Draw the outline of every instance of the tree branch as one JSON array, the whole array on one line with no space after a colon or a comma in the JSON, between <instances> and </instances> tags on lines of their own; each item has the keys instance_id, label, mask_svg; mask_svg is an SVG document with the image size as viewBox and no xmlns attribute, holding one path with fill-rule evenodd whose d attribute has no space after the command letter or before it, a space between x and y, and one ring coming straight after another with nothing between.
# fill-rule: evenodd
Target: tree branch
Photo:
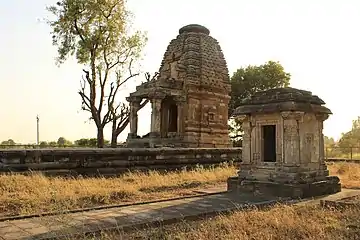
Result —
<instances>
[{"instance_id":1,"label":"tree branch","mask_svg":"<svg viewBox=\"0 0 360 240\"><path fill-rule=\"evenodd\" d=\"M118 107L115 108L114 105L116 96L118 91L120 87L130 79L134 77L139 75L138 73L134 74L131 72L132 64L133 60L131 60L128 67L129 75L123 82L120 82L120 74L119 72L115 73L117 74L117 81L116 87L114 87L114 83L111 83L110 88L110 93L108 97L108 111L104 116L103 120L103 124L106 124L112 120L116 114Z\"/></svg>"},{"instance_id":2,"label":"tree branch","mask_svg":"<svg viewBox=\"0 0 360 240\"><path fill-rule=\"evenodd\" d=\"M131 58L128 69L129 73L129 75L124 81L120 83L120 81L118 81L119 83L118 85L119 87L126 83L127 81L134 77L139 75L139 73L133 74L131 69L132 67L133 58L132 60Z\"/></svg>"},{"instance_id":3,"label":"tree branch","mask_svg":"<svg viewBox=\"0 0 360 240\"><path fill-rule=\"evenodd\" d=\"M239 135L231 136L229 137L233 139L238 138L244 136L241 134Z\"/></svg>"},{"instance_id":4,"label":"tree branch","mask_svg":"<svg viewBox=\"0 0 360 240\"><path fill-rule=\"evenodd\" d=\"M85 77L89 85L91 84L90 74L89 71L88 71L84 69L83 70L84 74L85 72Z\"/></svg>"},{"instance_id":5,"label":"tree branch","mask_svg":"<svg viewBox=\"0 0 360 240\"><path fill-rule=\"evenodd\" d=\"M145 105L151 100L147 99L142 103L140 105L139 110L143 108L144 106L145 108Z\"/></svg>"},{"instance_id":6,"label":"tree branch","mask_svg":"<svg viewBox=\"0 0 360 240\"><path fill-rule=\"evenodd\" d=\"M95 122L97 126L100 126L100 118L96 117L98 116L98 111L94 104L94 99L93 101L94 95L91 91L94 86L95 83L91 80L89 71L83 69L83 71L85 74L85 79L83 75L82 78L82 83L80 80L80 85L81 87L78 93L81 96L82 100L82 105L83 103L82 110L84 110L89 112L92 114L92 118ZM90 88L90 95L89 97L86 93L86 83L88 83Z\"/></svg>"},{"instance_id":7,"label":"tree branch","mask_svg":"<svg viewBox=\"0 0 360 240\"><path fill-rule=\"evenodd\" d=\"M105 93L105 86L107 81L108 75L108 71L109 73L108 69L105 69L105 72L103 80L101 78L101 71L99 67L99 69L100 83L100 95L98 111L99 113L99 118L101 117L100 115L102 110L104 101Z\"/></svg>"},{"instance_id":8,"label":"tree branch","mask_svg":"<svg viewBox=\"0 0 360 240\"><path fill-rule=\"evenodd\" d=\"M124 130L129 122L129 119L130 111L129 107L124 104L122 104L120 114L119 113L116 117L115 115L115 120L119 120L116 127L115 134L117 136Z\"/></svg>"},{"instance_id":9,"label":"tree branch","mask_svg":"<svg viewBox=\"0 0 360 240\"><path fill-rule=\"evenodd\" d=\"M83 80L82 78L83 82L83 84L81 80L80 82L81 88L78 92L82 99L82 110L88 111L91 112L90 100L88 96L87 97L85 92L86 84L84 77Z\"/></svg>"},{"instance_id":10,"label":"tree branch","mask_svg":"<svg viewBox=\"0 0 360 240\"><path fill-rule=\"evenodd\" d=\"M100 10L105 18L108 19L109 19L110 15L111 17L112 12L114 9L118 4L117 0L116 3L111 7L110 8L109 12L106 16L105 13L101 8Z\"/></svg>"},{"instance_id":11,"label":"tree branch","mask_svg":"<svg viewBox=\"0 0 360 240\"><path fill-rule=\"evenodd\" d=\"M75 17L74 22L74 27L77 33L82 41L82 42L86 43L85 37L84 36L80 30L80 28L79 28L77 23L77 19Z\"/></svg>"},{"instance_id":12,"label":"tree branch","mask_svg":"<svg viewBox=\"0 0 360 240\"><path fill-rule=\"evenodd\" d=\"M129 117L128 117L124 120L126 121L119 122L117 126L116 132L115 133L117 137L121 132L123 132L126 127L129 123Z\"/></svg>"},{"instance_id":13,"label":"tree branch","mask_svg":"<svg viewBox=\"0 0 360 240\"><path fill-rule=\"evenodd\" d=\"M107 69L109 69L109 67L110 63L109 63L107 58L108 56L107 49L108 48L104 47L103 52L103 56L105 64ZM108 44L109 38L110 40L110 36L109 34L105 40L105 46L109 45Z\"/></svg>"},{"instance_id":14,"label":"tree branch","mask_svg":"<svg viewBox=\"0 0 360 240\"><path fill-rule=\"evenodd\" d=\"M109 69L111 69L119 64L124 64L127 60L129 57L131 52L129 52L121 62L120 57L121 56L126 53L122 53L118 55L117 59L114 63L110 64Z\"/></svg>"}]
</instances>

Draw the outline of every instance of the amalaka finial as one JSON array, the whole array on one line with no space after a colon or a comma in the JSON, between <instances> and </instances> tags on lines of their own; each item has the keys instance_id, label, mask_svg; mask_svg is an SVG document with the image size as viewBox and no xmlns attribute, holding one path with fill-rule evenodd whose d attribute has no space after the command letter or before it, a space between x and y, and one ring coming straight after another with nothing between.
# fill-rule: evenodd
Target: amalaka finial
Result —
<instances>
[{"instance_id":1,"label":"amalaka finial","mask_svg":"<svg viewBox=\"0 0 360 240\"><path fill-rule=\"evenodd\" d=\"M189 24L191 25L187 25L179 29L179 34L181 34L187 32L203 33L207 35L211 34L210 33L209 29L208 29L205 27L201 25L197 24Z\"/></svg>"}]
</instances>

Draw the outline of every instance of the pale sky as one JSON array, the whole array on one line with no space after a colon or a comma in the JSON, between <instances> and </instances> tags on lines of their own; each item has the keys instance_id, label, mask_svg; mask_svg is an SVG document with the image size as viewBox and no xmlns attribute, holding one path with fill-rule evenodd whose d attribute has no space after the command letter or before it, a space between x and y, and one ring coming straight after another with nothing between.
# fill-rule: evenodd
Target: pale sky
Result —
<instances>
[{"instance_id":1,"label":"pale sky","mask_svg":"<svg viewBox=\"0 0 360 240\"><path fill-rule=\"evenodd\" d=\"M351 121L360 115L360 110L356 107L359 101L360 37L359 33L360 15L360 0L228 0L183 0L179 1L151 0L128 0L129 7L135 16L135 27L140 30L147 31L149 40L145 49L142 64L142 71L154 72L158 70L164 53L170 40L176 37L179 28L185 25L194 23L201 24L210 29L210 34L219 41L228 64L230 75L238 68L250 64L261 64L269 60L279 61L292 76L291 83L292 87L309 90L323 99L334 113L325 123L325 135L337 138L344 132L351 128ZM77 93L83 68L71 59L59 68L55 64L56 48L52 46L49 26L38 20L48 16L44 6L56 3L56 0L15 0L9 1L1 0L0 5L0 100L1 114L0 141L12 138L15 142L28 143L36 143L36 114L40 115L40 141L56 140L61 136L73 141L80 138L96 137L96 126L87 121L88 114L80 111L80 98ZM150 106L140 111L139 134L146 134L150 128ZM141 79L128 84L122 92L124 97L140 83ZM127 128L118 140L124 140L128 132ZM111 139L108 129L105 133L107 139Z\"/></svg>"}]
</instances>

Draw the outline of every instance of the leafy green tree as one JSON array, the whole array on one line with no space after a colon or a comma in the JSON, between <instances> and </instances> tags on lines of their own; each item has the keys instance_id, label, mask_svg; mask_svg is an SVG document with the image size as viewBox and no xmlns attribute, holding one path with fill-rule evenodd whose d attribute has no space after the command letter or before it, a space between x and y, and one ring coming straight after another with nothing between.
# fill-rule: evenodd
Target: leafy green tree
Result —
<instances>
[{"instance_id":1,"label":"leafy green tree","mask_svg":"<svg viewBox=\"0 0 360 240\"><path fill-rule=\"evenodd\" d=\"M85 147L89 145L89 140L84 138L77 140L74 142L76 146L78 146Z\"/></svg>"},{"instance_id":2,"label":"leafy green tree","mask_svg":"<svg viewBox=\"0 0 360 240\"><path fill-rule=\"evenodd\" d=\"M68 140L63 137L59 137L57 141L57 145L61 147L69 146L73 145L71 141Z\"/></svg>"},{"instance_id":3,"label":"leafy green tree","mask_svg":"<svg viewBox=\"0 0 360 240\"><path fill-rule=\"evenodd\" d=\"M275 88L283 87L287 87L290 85L290 81L291 75L285 71L282 65L279 62L269 61L264 64L258 66L254 66L250 65L246 67L239 68L232 76L230 80L231 86L231 99L229 103L229 118L233 112L240 104L242 100L249 97L258 91L262 91ZM233 120L230 123L229 128L232 138L236 139L240 137L242 131L240 122Z\"/></svg>"},{"instance_id":4,"label":"leafy green tree","mask_svg":"<svg viewBox=\"0 0 360 240\"><path fill-rule=\"evenodd\" d=\"M131 62L139 58L142 49L147 39L144 34L138 31L130 34L130 13L126 8L124 0L61 0L47 9L55 16L55 20L49 20L48 23L52 27L53 43L58 49L58 55L57 62L61 65L69 56L74 55L79 63L87 66L83 69L84 75L79 94L82 101L82 110L86 111L90 113L90 119L93 120L97 128L97 147L104 147L104 129L105 125L111 122L117 105L116 97L119 89L126 81L137 75L130 72L130 76L124 79L124 71L127 69L131 70Z\"/></svg>"},{"instance_id":5,"label":"leafy green tree","mask_svg":"<svg viewBox=\"0 0 360 240\"><path fill-rule=\"evenodd\" d=\"M11 146L16 145L15 141L13 139L9 139L5 141L3 141L2 140L1 145L7 145Z\"/></svg>"},{"instance_id":6,"label":"leafy green tree","mask_svg":"<svg viewBox=\"0 0 360 240\"><path fill-rule=\"evenodd\" d=\"M57 142L53 141L51 141L47 144L51 147L55 147L58 146Z\"/></svg>"},{"instance_id":7,"label":"leafy green tree","mask_svg":"<svg viewBox=\"0 0 360 240\"><path fill-rule=\"evenodd\" d=\"M97 145L97 139L95 138L86 139L88 138L83 138L78 140L77 140L74 142L76 146L83 147L96 147ZM104 144L106 145L110 143L109 142L108 140L104 140Z\"/></svg>"},{"instance_id":8,"label":"leafy green tree","mask_svg":"<svg viewBox=\"0 0 360 240\"><path fill-rule=\"evenodd\" d=\"M48 142L44 141L41 141L39 144L39 145L41 148L45 148L49 146Z\"/></svg>"},{"instance_id":9,"label":"leafy green tree","mask_svg":"<svg viewBox=\"0 0 360 240\"><path fill-rule=\"evenodd\" d=\"M359 148L360 150L360 117L359 117L355 120L353 120L352 126L351 130L345 133L342 133L342 135L338 142L338 145L342 153L346 154L350 153L355 150L357 153Z\"/></svg>"},{"instance_id":10,"label":"leafy green tree","mask_svg":"<svg viewBox=\"0 0 360 240\"><path fill-rule=\"evenodd\" d=\"M63 137L59 137L57 141L57 145L62 146L64 146L66 142L66 139Z\"/></svg>"},{"instance_id":11,"label":"leafy green tree","mask_svg":"<svg viewBox=\"0 0 360 240\"><path fill-rule=\"evenodd\" d=\"M89 138L88 145L90 147L95 147L97 142L96 143L97 139L95 138L91 138L90 140Z\"/></svg>"},{"instance_id":12,"label":"leafy green tree","mask_svg":"<svg viewBox=\"0 0 360 240\"><path fill-rule=\"evenodd\" d=\"M333 139L335 138L324 136L324 141L325 153L325 157L338 157L342 155L341 149L339 148L338 143Z\"/></svg>"},{"instance_id":13,"label":"leafy green tree","mask_svg":"<svg viewBox=\"0 0 360 240\"><path fill-rule=\"evenodd\" d=\"M335 138L324 136L324 143L325 147L332 148L336 147L336 143L337 144L335 140L333 139Z\"/></svg>"}]
</instances>

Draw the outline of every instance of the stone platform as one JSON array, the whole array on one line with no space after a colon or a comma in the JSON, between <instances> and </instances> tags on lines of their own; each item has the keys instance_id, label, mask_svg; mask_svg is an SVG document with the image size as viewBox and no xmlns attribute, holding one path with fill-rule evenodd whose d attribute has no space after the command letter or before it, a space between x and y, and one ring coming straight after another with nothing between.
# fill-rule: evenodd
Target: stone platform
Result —
<instances>
[{"instance_id":1,"label":"stone platform","mask_svg":"<svg viewBox=\"0 0 360 240\"><path fill-rule=\"evenodd\" d=\"M61 239L74 239L78 236L83 236L87 233L98 233L103 230L128 230L150 226L156 226L160 224L168 224L184 220L191 220L226 212L232 211L252 206L267 206L276 203L280 199L268 197L256 196L249 194L220 193L201 197L194 197L183 199L153 203L131 206L114 208L62 215L16 220L4 222L0 222L0 240ZM303 202L303 204L319 204L321 200L334 200L354 196L360 194L360 190L353 190L343 189L342 192L323 198ZM292 203L300 204L293 201Z\"/></svg>"},{"instance_id":2,"label":"stone platform","mask_svg":"<svg viewBox=\"0 0 360 240\"><path fill-rule=\"evenodd\" d=\"M329 199L325 200L323 200L320 202L321 206L325 207L338 209L340 210L350 208L355 209L360 209L360 195L355 195L357 196L350 196L345 198L333 200Z\"/></svg>"},{"instance_id":3,"label":"stone platform","mask_svg":"<svg viewBox=\"0 0 360 240\"><path fill-rule=\"evenodd\" d=\"M239 177L232 177L228 179L228 191L236 192L259 193L268 195L272 196L283 197L289 197L293 199L314 197L319 196L337 193L341 191L341 187L339 178L335 176L327 176L324 181L319 181L307 183L289 184L275 182L265 181L245 180L239 181Z\"/></svg>"}]
</instances>

